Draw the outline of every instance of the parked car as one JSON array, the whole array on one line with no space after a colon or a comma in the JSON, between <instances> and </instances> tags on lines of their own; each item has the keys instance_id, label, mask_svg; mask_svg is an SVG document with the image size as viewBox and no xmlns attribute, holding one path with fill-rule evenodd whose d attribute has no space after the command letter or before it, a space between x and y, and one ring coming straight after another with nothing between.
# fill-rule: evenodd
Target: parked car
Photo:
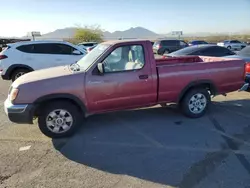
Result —
<instances>
[{"instance_id":1,"label":"parked car","mask_svg":"<svg viewBox=\"0 0 250 188\"><path fill-rule=\"evenodd\" d=\"M24 74L32 71L51 67L64 65L71 64L76 62L84 56L86 52L80 48L70 43L61 41L32 41L28 42L20 42L9 44L5 50L0 53L0 71L1 75L4 80L10 80L14 81L19 77Z\"/></svg>"},{"instance_id":2,"label":"parked car","mask_svg":"<svg viewBox=\"0 0 250 188\"><path fill-rule=\"evenodd\" d=\"M87 50L87 48L95 46L99 43L96 42L84 42L80 43L77 45Z\"/></svg>"},{"instance_id":3,"label":"parked car","mask_svg":"<svg viewBox=\"0 0 250 188\"><path fill-rule=\"evenodd\" d=\"M153 46L153 52L157 54L162 55L168 53L170 53L183 48L188 46L188 45L185 41L179 40L158 40L160 41L156 41Z\"/></svg>"},{"instance_id":4,"label":"parked car","mask_svg":"<svg viewBox=\"0 0 250 188\"><path fill-rule=\"evenodd\" d=\"M198 45L204 44L208 44L208 42L200 40L192 40L194 41L190 41L189 44L188 42L189 46Z\"/></svg>"},{"instance_id":5,"label":"parked car","mask_svg":"<svg viewBox=\"0 0 250 188\"><path fill-rule=\"evenodd\" d=\"M222 46L227 48L231 50L240 50L247 46L247 45L237 40L225 40L225 41L217 43L218 46Z\"/></svg>"},{"instance_id":6,"label":"parked car","mask_svg":"<svg viewBox=\"0 0 250 188\"><path fill-rule=\"evenodd\" d=\"M224 47L219 46L215 45L206 44L202 45L196 45L184 48L177 51L173 52L169 54L163 54L169 57L175 57L182 56L193 55L204 56L208 56L221 57L231 55L235 55L235 53L228 49Z\"/></svg>"},{"instance_id":7,"label":"parked car","mask_svg":"<svg viewBox=\"0 0 250 188\"><path fill-rule=\"evenodd\" d=\"M233 58L238 58L242 59L246 62L250 62L250 46L248 46L246 47L240 51L235 54L235 55L228 56L226 57Z\"/></svg>"},{"instance_id":8,"label":"parked car","mask_svg":"<svg viewBox=\"0 0 250 188\"><path fill-rule=\"evenodd\" d=\"M8 97L4 104L5 111L11 121L18 123L33 123L34 117L38 117L38 125L41 131L46 135L53 138L68 136L74 133L77 127L81 125L84 121L84 117L94 114L120 110L151 106L158 104L164 106L168 103L177 103L184 114L191 118L197 118L204 115L209 105L211 99L210 95L214 96L238 90L244 83L245 62L239 59L233 59L213 57L201 57L197 56L168 58L164 59L155 59L150 41L141 40L125 41L111 41L100 44L78 62L67 67L64 66L41 70L32 72L20 77L11 85Z\"/></svg>"}]
</instances>

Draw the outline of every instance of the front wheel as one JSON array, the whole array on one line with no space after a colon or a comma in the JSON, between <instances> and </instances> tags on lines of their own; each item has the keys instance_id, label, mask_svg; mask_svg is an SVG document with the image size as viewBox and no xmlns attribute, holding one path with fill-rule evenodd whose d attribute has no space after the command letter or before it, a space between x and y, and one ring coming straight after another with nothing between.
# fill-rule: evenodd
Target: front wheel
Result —
<instances>
[{"instance_id":1,"label":"front wheel","mask_svg":"<svg viewBox=\"0 0 250 188\"><path fill-rule=\"evenodd\" d=\"M19 68L13 72L11 76L11 79L13 83L16 79L29 72L29 71L30 70L26 69Z\"/></svg>"},{"instance_id":2,"label":"front wheel","mask_svg":"<svg viewBox=\"0 0 250 188\"><path fill-rule=\"evenodd\" d=\"M185 95L180 104L182 112L188 117L193 118L198 118L204 115L206 112L211 101L211 98L209 92L204 88L196 88L198 89L193 89L191 90Z\"/></svg>"},{"instance_id":3,"label":"front wheel","mask_svg":"<svg viewBox=\"0 0 250 188\"><path fill-rule=\"evenodd\" d=\"M231 50L232 49L231 46L228 46L227 49Z\"/></svg>"},{"instance_id":4,"label":"front wheel","mask_svg":"<svg viewBox=\"0 0 250 188\"><path fill-rule=\"evenodd\" d=\"M67 137L73 135L75 132L77 128L81 123L82 118L83 120L83 115L77 107L73 104L69 102L59 101L58 102L54 102L50 103L49 104L42 107L41 112L41 113L38 118L38 125L42 133L51 138L58 138Z\"/></svg>"}]
</instances>

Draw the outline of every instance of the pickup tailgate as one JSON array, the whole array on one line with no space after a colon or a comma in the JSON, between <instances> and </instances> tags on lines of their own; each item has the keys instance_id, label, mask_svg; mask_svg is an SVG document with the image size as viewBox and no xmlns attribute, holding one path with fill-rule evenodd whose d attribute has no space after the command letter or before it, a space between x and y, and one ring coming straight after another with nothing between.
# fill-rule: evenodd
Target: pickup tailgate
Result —
<instances>
[{"instance_id":1,"label":"pickup tailgate","mask_svg":"<svg viewBox=\"0 0 250 188\"><path fill-rule=\"evenodd\" d=\"M238 90L244 84L245 64L244 60L235 59L211 57L193 56L188 57L183 57L160 59L156 59L156 65L158 73L159 82L158 89L158 101L177 102L181 94L185 89L191 85L199 83L211 83L215 88L217 94L222 94Z\"/></svg>"}]
</instances>

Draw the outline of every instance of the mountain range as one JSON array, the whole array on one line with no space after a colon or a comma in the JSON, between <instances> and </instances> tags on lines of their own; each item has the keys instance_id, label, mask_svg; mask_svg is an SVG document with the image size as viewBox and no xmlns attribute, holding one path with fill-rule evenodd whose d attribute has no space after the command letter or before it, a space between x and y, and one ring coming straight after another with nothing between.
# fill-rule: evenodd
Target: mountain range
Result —
<instances>
[{"instance_id":1,"label":"mountain range","mask_svg":"<svg viewBox=\"0 0 250 188\"><path fill-rule=\"evenodd\" d=\"M154 32L149 30L142 27L137 27L133 28L133 27L127 30L111 32L107 31L104 31L103 34L104 39L110 39L115 38L113 39L122 38L158 38L160 35ZM52 39L50 38L60 39L67 38L71 38L74 36L74 32L75 34L77 28L72 27L70 28L58 29L52 32L42 35L41 38L47 38Z\"/></svg>"},{"instance_id":2,"label":"mountain range","mask_svg":"<svg viewBox=\"0 0 250 188\"><path fill-rule=\"evenodd\" d=\"M153 39L167 37L177 37L175 36L174 36L170 33L162 34L158 34L145 28L141 27L132 27L132 28L122 31L118 31L112 32L104 31L103 34L103 38L105 39L132 38ZM43 39L60 39L71 38L73 37L75 33L77 28L73 27L68 27L70 28L58 29L52 32L44 34L40 37L38 38ZM243 31L241 32L237 32L233 33L228 32L218 33L220 32L215 33L207 32L184 33L183 36L186 37L191 37L198 36L202 37L207 36L230 35L233 35L250 33L250 31Z\"/></svg>"}]
</instances>

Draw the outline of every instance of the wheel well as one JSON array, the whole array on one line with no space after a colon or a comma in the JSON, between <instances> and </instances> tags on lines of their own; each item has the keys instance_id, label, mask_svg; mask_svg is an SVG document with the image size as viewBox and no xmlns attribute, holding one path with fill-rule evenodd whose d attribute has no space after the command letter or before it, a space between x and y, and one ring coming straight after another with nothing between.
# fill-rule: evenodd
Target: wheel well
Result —
<instances>
[{"instance_id":1,"label":"wheel well","mask_svg":"<svg viewBox=\"0 0 250 188\"><path fill-rule=\"evenodd\" d=\"M181 102L185 95L191 90L195 88L204 88L208 90L210 95L211 95L215 96L217 93L216 87L211 83L197 83L199 84L192 85L183 90L183 91L180 96L178 102Z\"/></svg>"},{"instance_id":2,"label":"wheel well","mask_svg":"<svg viewBox=\"0 0 250 188\"><path fill-rule=\"evenodd\" d=\"M12 75L16 70L21 69L25 69L29 71L29 72L34 71L31 67L25 65L19 64L21 65L14 64L16 65L12 65L7 69L6 73L7 79L11 79Z\"/></svg>"},{"instance_id":3,"label":"wheel well","mask_svg":"<svg viewBox=\"0 0 250 188\"><path fill-rule=\"evenodd\" d=\"M76 106L80 112L81 111L83 114L84 112L84 111L82 107L74 100L69 98L61 98L53 99L54 98L50 99L36 103L35 106L34 116L36 117L39 116L40 112L41 114L41 109L45 107L47 105L52 102L60 102L58 101L64 102L68 102Z\"/></svg>"},{"instance_id":4,"label":"wheel well","mask_svg":"<svg viewBox=\"0 0 250 188\"><path fill-rule=\"evenodd\" d=\"M10 79L13 75L13 74L16 70L23 69L30 71L28 72L32 71L28 68L24 67L17 67L12 70L11 71L9 75Z\"/></svg>"}]
</instances>

